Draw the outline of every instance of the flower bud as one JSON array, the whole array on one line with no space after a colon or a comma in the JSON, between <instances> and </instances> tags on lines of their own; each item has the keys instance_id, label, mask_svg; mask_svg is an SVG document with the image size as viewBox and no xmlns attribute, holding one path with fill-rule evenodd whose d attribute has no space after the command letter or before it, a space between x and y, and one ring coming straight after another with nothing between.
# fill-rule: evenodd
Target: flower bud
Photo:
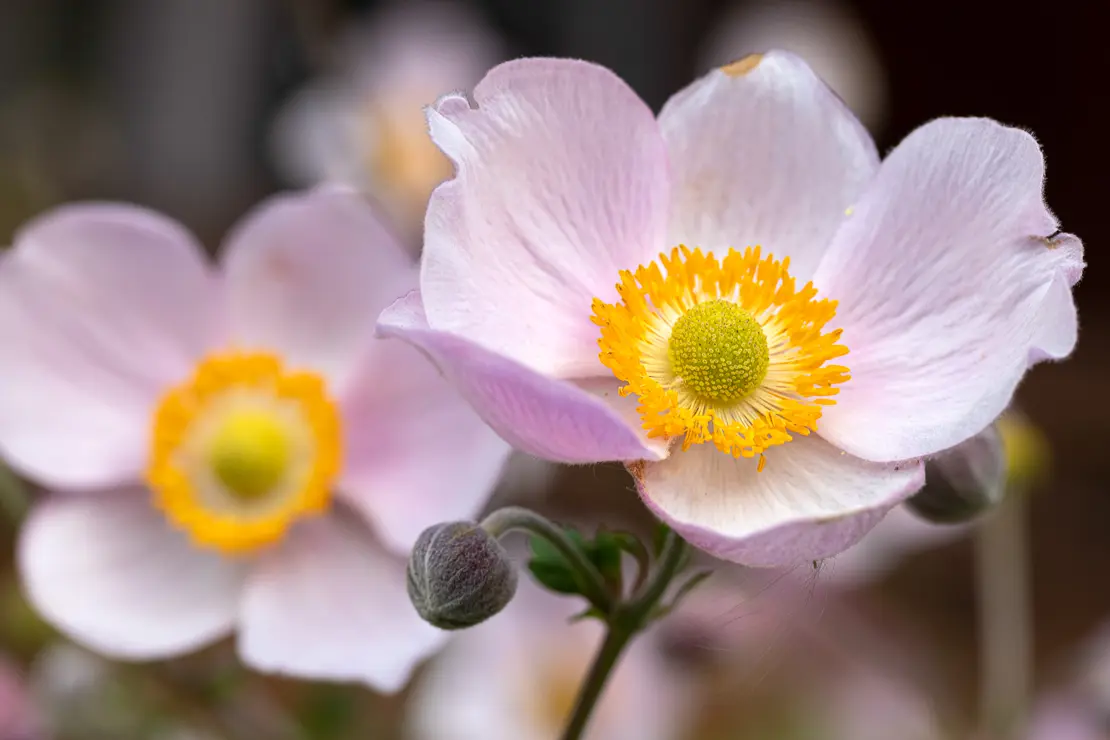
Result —
<instances>
[{"instance_id":1,"label":"flower bud","mask_svg":"<svg viewBox=\"0 0 1110 740\"><path fill-rule=\"evenodd\" d=\"M926 467L927 486L907 501L907 506L919 517L936 524L954 524L970 521L997 504L1003 497L1006 487L1007 463L1001 436L994 424L967 441L927 462Z\"/></svg>"},{"instance_id":2,"label":"flower bud","mask_svg":"<svg viewBox=\"0 0 1110 740\"><path fill-rule=\"evenodd\" d=\"M409 596L419 615L432 625L447 630L467 628L478 624L501 611L513 599L517 583L517 570L499 541L474 522L450 522L429 527L418 538L408 563L407 582Z\"/></svg>"}]
</instances>

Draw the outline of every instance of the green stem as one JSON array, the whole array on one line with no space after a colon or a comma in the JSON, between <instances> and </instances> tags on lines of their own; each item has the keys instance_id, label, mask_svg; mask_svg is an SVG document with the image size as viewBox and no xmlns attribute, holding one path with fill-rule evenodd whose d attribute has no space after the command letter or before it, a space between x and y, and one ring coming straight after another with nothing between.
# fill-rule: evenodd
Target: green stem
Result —
<instances>
[{"instance_id":1,"label":"green stem","mask_svg":"<svg viewBox=\"0 0 1110 740\"><path fill-rule=\"evenodd\" d=\"M29 507L29 495L22 481L6 466L0 465L0 510L4 518L17 525L25 516Z\"/></svg>"},{"instance_id":2,"label":"green stem","mask_svg":"<svg viewBox=\"0 0 1110 740\"><path fill-rule=\"evenodd\" d=\"M1008 740L1021 736L1025 726L1032 680L1032 623L1029 569L1027 506L1025 491L1012 487L994 513L981 523L976 534L976 566L979 618L980 668L980 720L982 737L992 740Z\"/></svg>"},{"instance_id":3,"label":"green stem","mask_svg":"<svg viewBox=\"0 0 1110 740\"><path fill-rule=\"evenodd\" d=\"M634 631L610 626L603 642L593 661L586 679L581 688L570 720L567 725L562 736L562 740L580 740L594 708L602 693L606 683L626 646L634 635Z\"/></svg>"},{"instance_id":4,"label":"green stem","mask_svg":"<svg viewBox=\"0 0 1110 740\"><path fill-rule=\"evenodd\" d=\"M672 531L668 535L656 569L629 602L621 607L608 619L606 636L592 664L586 679L581 688L570 720L562 736L562 740L580 740L584 731L609 678L625 648L636 634L645 628L651 622L655 609L684 563L687 547L684 540Z\"/></svg>"},{"instance_id":5,"label":"green stem","mask_svg":"<svg viewBox=\"0 0 1110 740\"><path fill-rule=\"evenodd\" d=\"M614 606L614 598L597 568L567 536L563 530L544 517L530 510L520 507L511 506L499 509L488 515L480 525L484 529L493 537L498 538L512 530L523 530L542 537L552 544L567 560L580 578L583 594L595 608L607 615L612 613Z\"/></svg>"}]
</instances>

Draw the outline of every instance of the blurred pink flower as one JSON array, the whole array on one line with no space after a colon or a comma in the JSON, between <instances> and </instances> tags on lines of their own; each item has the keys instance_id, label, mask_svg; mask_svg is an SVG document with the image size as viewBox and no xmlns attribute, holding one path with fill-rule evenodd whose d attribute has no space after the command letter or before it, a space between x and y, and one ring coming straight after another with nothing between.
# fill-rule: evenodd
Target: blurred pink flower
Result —
<instances>
[{"instance_id":1,"label":"blurred pink flower","mask_svg":"<svg viewBox=\"0 0 1110 740\"><path fill-rule=\"evenodd\" d=\"M373 318L388 300L416 282L415 269L359 195L342 189L320 189L264 202L233 230L216 270L207 263L198 243L181 226L155 213L128 205L89 204L60 207L25 226L0 266L0 447L13 467L55 492L35 507L19 534L18 565L29 600L45 618L81 644L114 658L143 660L179 655L238 631L238 650L245 662L259 669L324 679L359 680L385 691L402 686L414 664L440 645L442 635L417 618L405 595L404 556L421 529L436 521L475 515L497 476L508 450L411 346L373 339Z\"/></svg>"},{"instance_id":2,"label":"blurred pink flower","mask_svg":"<svg viewBox=\"0 0 1110 740\"><path fill-rule=\"evenodd\" d=\"M460 634L430 666L415 687L408 708L405 736L414 740L547 740L558 737L570 714L578 690L602 636L602 626L596 619L571 623L570 618L581 609L581 602L543 591L527 579L522 579L516 598L499 616ZM649 631L632 643L616 668L587 730L586 738L609 740L674 740L691 721L691 686L667 664L658 648L655 631Z\"/></svg>"},{"instance_id":3,"label":"blurred pink flower","mask_svg":"<svg viewBox=\"0 0 1110 740\"><path fill-rule=\"evenodd\" d=\"M1035 705L1027 740L1105 740L1110 732L1110 724L1105 713L1097 711L1076 697L1063 694L1043 696Z\"/></svg>"},{"instance_id":4,"label":"blurred pink flower","mask_svg":"<svg viewBox=\"0 0 1110 740\"><path fill-rule=\"evenodd\" d=\"M1104 625L1081 644L1070 671L1067 684L1039 698L1034 706L1028 740L1103 740L1110 735L1110 625Z\"/></svg>"},{"instance_id":5,"label":"blurred pink flower","mask_svg":"<svg viewBox=\"0 0 1110 740\"><path fill-rule=\"evenodd\" d=\"M420 287L382 313L379 332L407 339L427 351L493 428L512 444L535 455L563 462L627 461L647 506L695 545L717 556L750 565L782 565L831 556L851 546L923 482L921 458L957 445L996 419L1032 362L1066 356L1076 343L1076 313L1070 289L1083 270L1080 240L1062 233L1042 199L1044 169L1040 149L1030 134L983 119L939 119L913 132L881 163L869 134L802 61L787 52L772 52L713 71L673 97L658 117L613 73L585 61L522 59L494 68L468 97L447 94L428 113L432 138L458 165L457 176L437 189L429 203Z\"/></svg>"},{"instance_id":6,"label":"blurred pink flower","mask_svg":"<svg viewBox=\"0 0 1110 740\"><path fill-rule=\"evenodd\" d=\"M813 711L819 718L820 735L814 735L814 740L890 740L893 736L900 740L943 740L947 737L942 731L937 714L927 697L894 676L868 671L846 671L825 685L827 690L816 700Z\"/></svg>"},{"instance_id":7,"label":"blurred pink flower","mask_svg":"<svg viewBox=\"0 0 1110 740\"><path fill-rule=\"evenodd\" d=\"M17 668L5 660L0 660L0 740L43 740L47 737L39 713L28 692L24 678Z\"/></svg>"},{"instance_id":8,"label":"blurred pink flower","mask_svg":"<svg viewBox=\"0 0 1110 740\"><path fill-rule=\"evenodd\" d=\"M446 90L470 89L488 68L504 58L501 39L463 2L421 0L417 2L393 2L348 29L335 46L331 70L294 95L275 120L271 144L273 158L280 172L292 182L305 185L329 179L352 184L371 194L383 204L414 247L418 245L425 207L433 187L451 175L450 163L427 138L423 109Z\"/></svg>"}]
</instances>

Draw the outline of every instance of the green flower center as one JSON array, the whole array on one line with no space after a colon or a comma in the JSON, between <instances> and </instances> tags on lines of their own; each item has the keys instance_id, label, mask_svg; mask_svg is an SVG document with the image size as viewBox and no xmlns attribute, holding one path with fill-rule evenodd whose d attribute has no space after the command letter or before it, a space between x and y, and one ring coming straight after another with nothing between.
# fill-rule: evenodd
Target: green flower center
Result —
<instances>
[{"instance_id":1,"label":"green flower center","mask_svg":"<svg viewBox=\"0 0 1110 740\"><path fill-rule=\"evenodd\" d=\"M730 301L719 299L697 304L675 322L668 345L668 354L674 373L688 389L702 399L719 404L733 403L742 399L758 387L765 378L769 364L769 351L766 337L760 325L747 311Z\"/></svg>"}]
</instances>

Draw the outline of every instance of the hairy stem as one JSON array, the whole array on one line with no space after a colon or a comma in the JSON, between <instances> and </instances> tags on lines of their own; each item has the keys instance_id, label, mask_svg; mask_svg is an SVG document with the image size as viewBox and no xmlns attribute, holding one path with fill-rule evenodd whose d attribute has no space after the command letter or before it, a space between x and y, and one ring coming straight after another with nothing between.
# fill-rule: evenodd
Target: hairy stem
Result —
<instances>
[{"instance_id":1,"label":"hairy stem","mask_svg":"<svg viewBox=\"0 0 1110 740\"><path fill-rule=\"evenodd\" d=\"M509 506L493 512L484 519L480 526L496 539L512 530L523 530L542 537L552 544L567 560L580 578L583 594L595 608L608 616L614 609L614 597L609 591L601 574L595 566L567 536L563 530L544 517L530 510L521 507Z\"/></svg>"}]
</instances>

